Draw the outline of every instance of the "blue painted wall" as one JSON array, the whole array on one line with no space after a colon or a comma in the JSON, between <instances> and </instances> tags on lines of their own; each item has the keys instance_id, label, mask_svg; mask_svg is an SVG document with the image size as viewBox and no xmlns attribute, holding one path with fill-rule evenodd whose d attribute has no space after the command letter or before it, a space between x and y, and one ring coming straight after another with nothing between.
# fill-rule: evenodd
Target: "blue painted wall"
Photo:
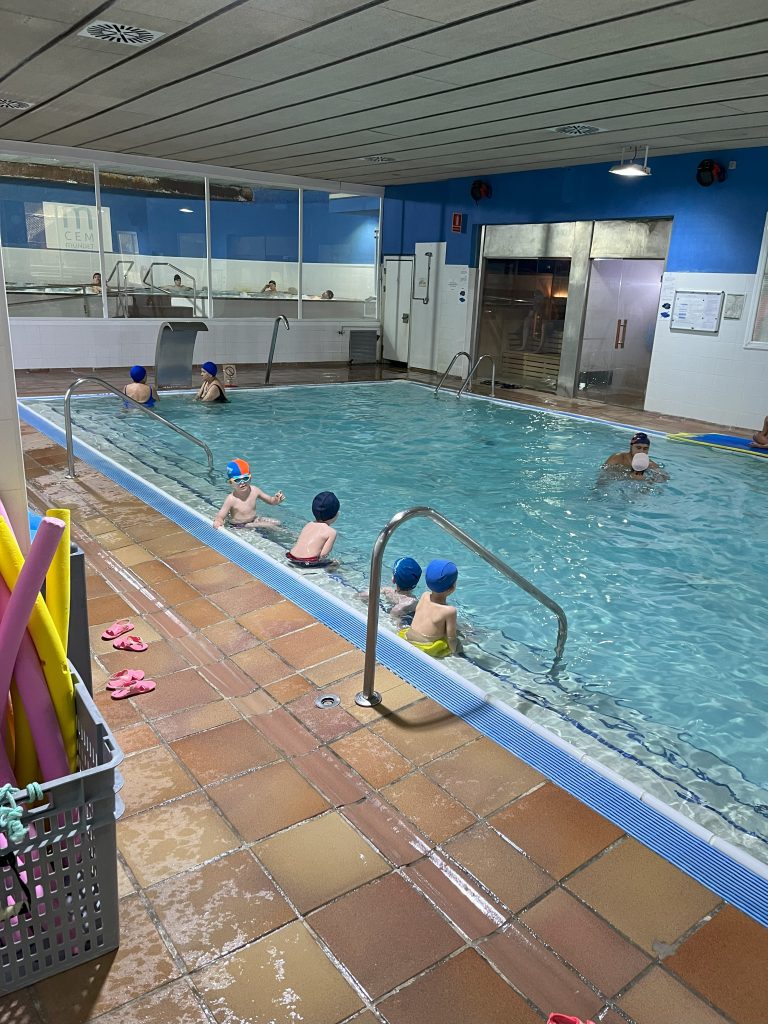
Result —
<instances>
[{"instance_id":1,"label":"blue painted wall","mask_svg":"<svg viewBox=\"0 0 768 1024\"><path fill-rule=\"evenodd\" d=\"M447 241L447 263L477 265L477 233L480 225L673 216L674 220L667 269L673 271L736 273L755 273L768 203L768 148L751 148L720 153L712 151L668 157L648 158L653 173L646 179L628 179L607 173L610 163L497 175L476 174L472 177L385 189L382 248L383 255L411 255L416 243ZM695 180L696 165L705 157L713 157L724 166L733 159L738 163L725 182L703 189ZM475 204L470 195L470 185L477 176L492 183L493 197ZM465 232L458 234L451 233L451 213L465 213Z\"/></svg>"},{"instance_id":2,"label":"blue painted wall","mask_svg":"<svg viewBox=\"0 0 768 1024\"><path fill-rule=\"evenodd\" d=\"M298 261L298 193L285 190L259 189L253 203L218 201L212 203L212 257L218 259ZM118 250L118 231L135 232L142 256L205 257L205 217L203 200L103 189L101 202L110 212L114 251ZM378 226L378 199L369 197L347 197L331 200L326 193L307 191L304 198L304 261L312 263L374 263L376 253L375 230ZM43 201L95 205L94 190L82 186L55 185L9 178L0 179L0 236L4 246L24 248L45 248L45 235L40 229L31 237L28 230L28 213L42 214ZM193 213L181 213L182 207Z\"/></svg>"}]
</instances>

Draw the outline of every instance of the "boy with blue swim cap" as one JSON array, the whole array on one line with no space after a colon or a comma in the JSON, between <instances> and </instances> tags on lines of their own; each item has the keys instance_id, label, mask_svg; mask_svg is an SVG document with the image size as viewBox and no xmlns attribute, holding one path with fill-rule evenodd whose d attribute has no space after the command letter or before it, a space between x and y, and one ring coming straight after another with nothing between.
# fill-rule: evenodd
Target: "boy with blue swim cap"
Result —
<instances>
[{"instance_id":1,"label":"boy with blue swim cap","mask_svg":"<svg viewBox=\"0 0 768 1024\"><path fill-rule=\"evenodd\" d=\"M413 593L414 588L418 585L422 575L422 568L415 559L406 556L397 559L393 565L392 587L384 586L381 590L381 597L389 614L395 618L400 619L413 614L418 600ZM357 595L363 600L367 601L369 597L369 592L365 591Z\"/></svg>"},{"instance_id":2,"label":"boy with blue swim cap","mask_svg":"<svg viewBox=\"0 0 768 1024\"><path fill-rule=\"evenodd\" d=\"M279 520L257 516L256 505L259 500L271 505L281 504L285 497L282 491L277 491L274 495L270 496L251 483L250 465L243 459L237 458L228 462L226 469L227 477L232 490L214 519L213 526L218 529L228 521L230 526L237 528L269 527L279 525Z\"/></svg>"},{"instance_id":3,"label":"boy with blue swim cap","mask_svg":"<svg viewBox=\"0 0 768 1024\"><path fill-rule=\"evenodd\" d=\"M290 562L303 568L322 567L331 563L329 556L336 538L336 531L331 524L337 519L340 509L339 500L332 491L323 491L316 495L312 503L312 512L315 519L304 526L291 550L285 553Z\"/></svg>"},{"instance_id":4,"label":"boy with blue swim cap","mask_svg":"<svg viewBox=\"0 0 768 1024\"><path fill-rule=\"evenodd\" d=\"M461 649L457 634L457 609L447 604L447 599L456 589L458 570L454 562L439 558L431 561L425 572L425 581L429 590L418 601L411 626L400 630L398 635L425 653L438 658L453 653L460 653Z\"/></svg>"}]
</instances>

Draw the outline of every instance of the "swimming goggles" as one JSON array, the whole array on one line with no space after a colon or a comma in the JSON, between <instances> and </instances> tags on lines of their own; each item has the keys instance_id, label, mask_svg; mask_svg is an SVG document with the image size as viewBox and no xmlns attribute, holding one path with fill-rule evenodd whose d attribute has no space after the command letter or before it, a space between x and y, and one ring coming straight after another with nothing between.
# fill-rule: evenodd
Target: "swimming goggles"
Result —
<instances>
[{"instance_id":1,"label":"swimming goggles","mask_svg":"<svg viewBox=\"0 0 768 1024\"><path fill-rule=\"evenodd\" d=\"M251 473L237 476L230 477L230 482L237 484L242 483L246 483L250 482L251 478Z\"/></svg>"}]
</instances>

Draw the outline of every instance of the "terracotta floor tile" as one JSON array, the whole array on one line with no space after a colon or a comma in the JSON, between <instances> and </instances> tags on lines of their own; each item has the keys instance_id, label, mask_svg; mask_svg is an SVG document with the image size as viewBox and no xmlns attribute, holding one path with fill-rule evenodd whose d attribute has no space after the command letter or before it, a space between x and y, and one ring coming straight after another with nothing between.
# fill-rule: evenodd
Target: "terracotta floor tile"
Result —
<instances>
[{"instance_id":1,"label":"terracotta floor tile","mask_svg":"<svg viewBox=\"0 0 768 1024\"><path fill-rule=\"evenodd\" d=\"M361 1000L323 952L303 924L295 922L222 959L196 976L196 984L219 1024L250 1022L254 1024L335 1024L344 1020L362 1006Z\"/></svg>"},{"instance_id":2,"label":"terracotta floor tile","mask_svg":"<svg viewBox=\"0 0 768 1024\"><path fill-rule=\"evenodd\" d=\"M364 800L344 808L344 816L354 824L382 853L389 861L398 866L413 863L431 850L431 844L406 821L392 806L375 796L369 794Z\"/></svg>"},{"instance_id":3,"label":"terracotta floor tile","mask_svg":"<svg viewBox=\"0 0 768 1024\"><path fill-rule=\"evenodd\" d=\"M290 712L297 718L310 730L326 743L359 728L357 720L346 712L341 706L326 708L317 708L314 702L318 694L313 691L292 702L289 706Z\"/></svg>"},{"instance_id":4,"label":"terracotta floor tile","mask_svg":"<svg viewBox=\"0 0 768 1024\"><path fill-rule=\"evenodd\" d=\"M157 719L153 724L158 733L168 742L240 719L240 715L228 700L216 700L216 701L172 715Z\"/></svg>"},{"instance_id":5,"label":"terracotta floor tile","mask_svg":"<svg viewBox=\"0 0 768 1024\"><path fill-rule=\"evenodd\" d=\"M294 919L295 914L249 851L239 851L160 883L145 891L155 911L189 970L197 969Z\"/></svg>"},{"instance_id":6,"label":"terracotta floor tile","mask_svg":"<svg viewBox=\"0 0 768 1024\"><path fill-rule=\"evenodd\" d=\"M114 529L114 525L111 521L102 516L92 516L85 518L77 519L78 526L92 537L97 537L109 532Z\"/></svg>"},{"instance_id":7,"label":"terracotta floor tile","mask_svg":"<svg viewBox=\"0 0 768 1024\"><path fill-rule=\"evenodd\" d=\"M424 770L427 775L446 789L479 815L485 816L546 780L542 775L489 739L481 738L458 749L429 764Z\"/></svg>"},{"instance_id":8,"label":"terracotta floor tile","mask_svg":"<svg viewBox=\"0 0 768 1024\"><path fill-rule=\"evenodd\" d=\"M123 866L120 860L117 860L118 899L120 899L136 891L135 887L126 870Z\"/></svg>"},{"instance_id":9,"label":"terracotta floor tile","mask_svg":"<svg viewBox=\"0 0 768 1024\"><path fill-rule=\"evenodd\" d=\"M453 862L435 852L407 867L404 872L405 876L418 886L455 926L470 939L474 940L489 934L505 923L508 914L501 904L491 899L469 875Z\"/></svg>"},{"instance_id":10,"label":"terracotta floor tile","mask_svg":"<svg viewBox=\"0 0 768 1024\"><path fill-rule=\"evenodd\" d=\"M122 769L125 780L121 795L125 805L125 815L131 815L192 791L198 787L169 751L163 747L156 747L133 755L124 762Z\"/></svg>"},{"instance_id":11,"label":"terracotta floor tile","mask_svg":"<svg viewBox=\"0 0 768 1024\"><path fill-rule=\"evenodd\" d=\"M163 562L156 558L150 558L149 561L139 563L131 567L134 574L143 581L153 586L158 582L175 578L175 574L171 568Z\"/></svg>"},{"instance_id":12,"label":"terracotta floor tile","mask_svg":"<svg viewBox=\"0 0 768 1024\"><path fill-rule=\"evenodd\" d=\"M229 561L226 557L213 549L206 546L199 547L179 554L168 555L167 563L178 574L184 576L190 573Z\"/></svg>"},{"instance_id":13,"label":"terracotta floor tile","mask_svg":"<svg viewBox=\"0 0 768 1024\"><path fill-rule=\"evenodd\" d=\"M654 953L658 944L665 948L675 942L682 934L720 903L720 899L661 858L633 840L626 839L575 875L567 883L567 887L627 936L649 953Z\"/></svg>"},{"instance_id":14,"label":"terracotta floor tile","mask_svg":"<svg viewBox=\"0 0 768 1024\"><path fill-rule=\"evenodd\" d=\"M363 777L369 784L378 789L400 778L411 770L411 765L381 738L369 730L361 730L347 736L333 744L333 750Z\"/></svg>"},{"instance_id":15,"label":"terracotta floor tile","mask_svg":"<svg viewBox=\"0 0 768 1024\"><path fill-rule=\"evenodd\" d=\"M278 753L248 721L240 720L181 739L171 744L172 748L193 775L203 786L257 767L263 766L278 759Z\"/></svg>"},{"instance_id":16,"label":"terracotta floor tile","mask_svg":"<svg viewBox=\"0 0 768 1024\"><path fill-rule=\"evenodd\" d=\"M458 935L417 891L396 874L390 874L343 897L311 915L308 921L372 998L380 996L458 948L463 943ZM376 922L375 929L370 928L371 922Z\"/></svg>"},{"instance_id":17,"label":"terracotta floor tile","mask_svg":"<svg viewBox=\"0 0 768 1024\"><path fill-rule=\"evenodd\" d=\"M141 517L131 519L123 525L123 529L135 540L145 541L149 539L154 539L172 534L178 534L181 530L176 524L159 513L155 513L144 505Z\"/></svg>"},{"instance_id":18,"label":"terracotta floor tile","mask_svg":"<svg viewBox=\"0 0 768 1024\"><path fill-rule=\"evenodd\" d=\"M196 599L198 596L198 592L183 580L176 578L160 581L153 583L153 589L163 602L169 606L173 606Z\"/></svg>"},{"instance_id":19,"label":"terracotta floor tile","mask_svg":"<svg viewBox=\"0 0 768 1024\"><path fill-rule=\"evenodd\" d=\"M163 558L167 556L196 549L201 545L198 539L180 529L176 532L165 534L161 537L147 539L144 544L148 551Z\"/></svg>"},{"instance_id":20,"label":"terracotta floor tile","mask_svg":"<svg viewBox=\"0 0 768 1024\"><path fill-rule=\"evenodd\" d=\"M390 716L380 723L373 727L374 731L407 758L417 764L423 764L478 737L477 732L461 719L428 700L422 700L394 716Z\"/></svg>"},{"instance_id":21,"label":"terracotta floor tile","mask_svg":"<svg viewBox=\"0 0 768 1024\"><path fill-rule=\"evenodd\" d=\"M319 743L318 739L309 732L286 711L281 707L273 712L259 716L253 723L270 741L277 748L290 756L304 754L316 748Z\"/></svg>"},{"instance_id":22,"label":"terracotta floor tile","mask_svg":"<svg viewBox=\"0 0 768 1024\"><path fill-rule=\"evenodd\" d=\"M133 701L129 699L114 701L109 693L100 688L94 688L94 702L104 716L110 727L113 731L141 722L142 718ZM106 680L106 672L103 679Z\"/></svg>"},{"instance_id":23,"label":"terracotta floor tile","mask_svg":"<svg viewBox=\"0 0 768 1024\"><path fill-rule=\"evenodd\" d=\"M169 985L99 1018L99 1024L208 1024L208 1019L203 1005L186 980L182 980Z\"/></svg>"},{"instance_id":24,"label":"terracotta floor tile","mask_svg":"<svg viewBox=\"0 0 768 1024\"><path fill-rule=\"evenodd\" d=\"M176 605L175 612L194 627L202 629L213 624L223 622L226 618L225 612L201 596L193 600Z\"/></svg>"},{"instance_id":25,"label":"terracotta floor tile","mask_svg":"<svg viewBox=\"0 0 768 1024\"><path fill-rule=\"evenodd\" d=\"M185 574L186 582L204 595L212 595L227 591L250 582L252 578L246 571L230 562L226 562Z\"/></svg>"},{"instance_id":26,"label":"terracotta floor tile","mask_svg":"<svg viewBox=\"0 0 768 1024\"><path fill-rule=\"evenodd\" d=\"M480 823L473 828L445 844L444 849L505 904L511 911L518 911L553 886L554 880L506 842L484 823Z\"/></svg>"},{"instance_id":27,"label":"terracotta floor tile","mask_svg":"<svg viewBox=\"0 0 768 1024\"><path fill-rule=\"evenodd\" d=\"M126 756L149 748L158 745L159 741L158 736L150 726L145 724L137 724L115 732L115 738L120 748Z\"/></svg>"},{"instance_id":28,"label":"terracotta floor tile","mask_svg":"<svg viewBox=\"0 0 768 1024\"><path fill-rule=\"evenodd\" d=\"M315 621L313 617L287 600L282 600L274 604L258 609L238 618L238 622L260 640L270 640L298 630L310 625Z\"/></svg>"},{"instance_id":29,"label":"terracotta floor tile","mask_svg":"<svg viewBox=\"0 0 768 1024\"><path fill-rule=\"evenodd\" d=\"M548 783L517 801L503 811L491 818L491 824L554 876L561 878L614 842L622 835L621 830L560 788Z\"/></svg>"},{"instance_id":30,"label":"terracotta floor tile","mask_svg":"<svg viewBox=\"0 0 768 1024\"><path fill-rule=\"evenodd\" d=\"M108 596L116 596L116 592L107 582L103 577L97 574L86 572L86 588L88 600L99 597Z\"/></svg>"},{"instance_id":31,"label":"terracotta floor tile","mask_svg":"<svg viewBox=\"0 0 768 1024\"><path fill-rule=\"evenodd\" d=\"M235 655L231 660L236 665L258 685L262 686L294 674L293 669L266 647L262 645Z\"/></svg>"},{"instance_id":32,"label":"terracotta floor tile","mask_svg":"<svg viewBox=\"0 0 768 1024\"><path fill-rule=\"evenodd\" d=\"M238 839L202 793L197 793L163 806L118 822L118 847L141 886L147 886L198 865L239 846Z\"/></svg>"},{"instance_id":33,"label":"terracotta floor tile","mask_svg":"<svg viewBox=\"0 0 768 1024\"><path fill-rule=\"evenodd\" d=\"M327 749L319 749L297 758L292 763L333 805L338 807L361 800L371 791L347 765Z\"/></svg>"},{"instance_id":34,"label":"terracotta floor tile","mask_svg":"<svg viewBox=\"0 0 768 1024\"><path fill-rule=\"evenodd\" d=\"M233 662L229 660L209 665L203 665L199 667L199 674L225 697L232 697L247 694L255 688L254 680Z\"/></svg>"},{"instance_id":35,"label":"terracotta floor tile","mask_svg":"<svg viewBox=\"0 0 768 1024\"><path fill-rule=\"evenodd\" d=\"M135 613L122 597L115 594L97 597L89 597L87 602L88 618L89 623L93 625L103 623L110 624L116 620L126 618L130 621L134 621L132 617Z\"/></svg>"},{"instance_id":36,"label":"terracotta floor tile","mask_svg":"<svg viewBox=\"0 0 768 1024\"><path fill-rule=\"evenodd\" d=\"M102 640L102 633L116 621L110 618L101 621L90 619L89 630L89 638L92 651L101 657L114 651L111 641ZM153 625L148 616L143 616L131 611L127 616L120 616L126 618L133 624L134 628L131 633L140 636L144 642L150 645L164 639L160 633ZM131 652L125 652L124 657L132 657Z\"/></svg>"},{"instance_id":37,"label":"terracotta floor tile","mask_svg":"<svg viewBox=\"0 0 768 1024\"><path fill-rule=\"evenodd\" d=\"M231 619L206 626L202 631L204 636L228 657L235 655L258 645L260 641L250 632Z\"/></svg>"},{"instance_id":38,"label":"terracotta floor tile","mask_svg":"<svg viewBox=\"0 0 768 1024\"><path fill-rule=\"evenodd\" d=\"M667 967L740 1024L756 1024L761 1018L768 1022L768 1008L765 1003L768 992L768 930L734 908L726 906L710 921L706 923L680 946L676 952L664 962ZM762 977L764 985L756 985L755 980Z\"/></svg>"},{"instance_id":39,"label":"terracotta floor tile","mask_svg":"<svg viewBox=\"0 0 768 1024\"><path fill-rule=\"evenodd\" d=\"M231 589L216 593L213 597L213 602L228 614L234 616L242 615L257 608L267 606L281 600L282 596L261 582L251 579L249 583L239 586L235 586Z\"/></svg>"},{"instance_id":40,"label":"terracotta floor tile","mask_svg":"<svg viewBox=\"0 0 768 1024\"><path fill-rule=\"evenodd\" d=\"M210 795L247 843L253 842L322 812L330 807L328 802L313 789L298 772L285 762L280 762L210 788Z\"/></svg>"},{"instance_id":41,"label":"terracotta floor tile","mask_svg":"<svg viewBox=\"0 0 768 1024\"><path fill-rule=\"evenodd\" d=\"M353 649L322 663L307 667L303 669L303 674L317 686L324 686L355 673L359 673L363 666L364 660L364 653L357 649Z\"/></svg>"},{"instance_id":42,"label":"terracotta floor tile","mask_svg":"<svg viewBox=\"0 0 768 1024\"><path fill-rule=\"evenodd\" d=\"M524 1001L474 950L468 949L437 967L379 1004L389 1024L492 1024L541 1024L540 1018Z\"/></svg>"},{"instance_id":43,"label":"terracotta floor tile","mask_svg":"<svg viewBox=\"0 0 768 1024\"><path fill-rule=\"evenodd\" d=\"M355 704L353 695L348 705L342 697L342 703L356 719L362 723L372 723L412 705L423 699L423 694L414 687L406 683L402 683L382 692L382 702L373 708L362 707ZM356 686L355 692L359 691L362 687ZM344 686L350 681L345 681Z\"/></svg>"},{"instance_id":44,"label":"terracotta floor tile","mask_svg":"<svg viewBox=\"0 0 768 1024\"><path fill-rule=\"evenodd\" d=\"M555 889L521 916L522 922L537 933L557 954L565 959L607 996L612 996L626 985L647 967L649 959L585 906L561 889Z\"/></svg>"},{"instance_id":45,"label":"terracotta floor tile","mask_svg":"<svg viewBox=\"0 0 768 1024\"><path fill-rule=\"evenodd\" d=\"M163 941L138 896L131 896L120 902L121 945L116 952L74 968L36 985L35 992L46 1024L63 1024L61 1008L66 1007L66 1024L80 1024L99 1014L112 1010L160 986L179 975L179 971L173 962Z\"/></svg>"},{"instance_id":46,"label":"terracotta floor tile","mask_svg":"<svg viewBox=\"0 0 768 1024\"><path fill-rule=\"evenodd\" d=\"M255 854L302 913L306 913L388 872L391 867L337 812L312 819L254 846Z\"/></svg>"},{"instance_id":47,"label":"terracotta floor tile","mask_svg":"<svg viewBox=\"0 0 768 1024\"><path fill-rule=\"evenodd\" d=\"M140 667L144 669L147 678L156 678L180 671L189 665L177 652L171 642L163 640L150 644L147 651L138 654L110 649L111 653L98 655L106 670L111 673L127 666Z\"/></svg>"},{"instance_id":48,"label":"terracotta floor tile","mask_svg":"<svg viewBox=\"0 0 768 1024\"><path fill-rule=\"evenodd\" d=\"M145 547L137 544L130 544L116 548L111 553L112 556L124 565L129 567L146 561L149 557L149 553Z\"/></svg>"},{"instance_id":49,"label":"terracotta floor tile","mask_svg":"<svg viewBox=\"0 0 768 1024\"><path fill-rule=\"evenodd\" d=\"M275 639L270 642L271 648L289 664L300 669L325 661L349 650L351 645L337 634L323 625L316 623L302 630Z\"/></svg>"},{"instance_id":50,"label":"terracotta floor tile","mask_svg":"<svg viewBox=\"0 0 768 1024\"><path fill-rule=\"evenodd\" d=\"M547 1014L556 1009L588 1020L603 1006L604 999L591 990L577 975L564 964L527 930L515 922L511 922L477 948L514 987Z\"/></svg>"},{"instance_id":51,"label":"terracotta floor tile","mask_svg":"<svg viewBox=\"0 0 768 1024\"><path fill-rule=\"evenodd\" d=\"M196 670L189 668L172 673L159 679L155 690L141 697L141 707L147 717L152 719L184 709L212 702L218 700L218 694L200 675ZM137 655L137 660L133 664L137 667L144 667L144 663L139 660Z\"/></svg>"},{"instance_id":52,"label":"terracotta floor tile","mask_svg":"<svg viewBox=\"0 0 768 1024\"><path fill-rule=\"evenodd\" d=\"M689 1021L696 1024L726 1024L724 1018L659 967L655 967L617 1002L623 1011L631 1015L636 1024L656 1024L663 1021L678 1022ZM764 1012L765 1006L764 993L755 992L754 976L750 979L751 999L750 992L745 993L753 1006L759 1004L763 1007L758 1016L736 1017L739 1023L754 1024L768 1020ZM765 978L765 966L763 962L761 974Z\"/></svg>"},{"instance_id":53,"label":"terracotta floor tile","mask_svg":"<svg viewBox=\"0 0 768 1024\"><path fill-rule=\"evenodd\" d=\"M294 675L272 684L268 684L265 688L274 699L280 704L286 704L307 693L317 693L315 686L300 675Z\"/></svg>"},{"instance_id":54,"label":"terracotta floor tile","mask_svg":"<svg viewBox=\"0 0 768 1024\"><path fill-rule=\"evenodd\" d=\"M277 709L278 705L264 689L260 688L242 696L231 698L232 703L243 716L247 718L261 716L269 713Z\"/></svg>"},{"instance_id":55,"label":"terracotta floor tile","mask_svg":"<svg viewBox=\"0 0 768 1024\"><path fill-rule=\"evenodd\" d=\"M415 824L420 831L435 843L440 843L475 823L476 817L433 782L418 772L388 786L382 792L382 796L396 807Z\"/></svg>"},{"instance_id":56,"label":"terracotta floor tile","mask_svg":"<svg viewBox=\"0 0 768 1024\"><path fill-rule=\"evenodd\" d=\"M131 544L132 540L127 534L120 530L114 528L100 534L98 538L99 545L106 550L111 551Z\"/></svg>"}]
</instances>

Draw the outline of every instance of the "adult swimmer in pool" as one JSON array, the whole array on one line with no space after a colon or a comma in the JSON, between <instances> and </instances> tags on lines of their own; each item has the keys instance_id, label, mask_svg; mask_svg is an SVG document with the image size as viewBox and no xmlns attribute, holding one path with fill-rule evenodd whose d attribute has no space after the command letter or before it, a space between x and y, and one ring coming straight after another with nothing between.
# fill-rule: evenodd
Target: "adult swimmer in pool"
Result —
<instances>
[{"instance_id":1,"label":"adult swimmer in pool","mask_svg":"<svg viewBox=\"0 0 768 1024\"><path fill-rule=\"evenodd\" d=\"M670 477L660 466L649 457L650 439L647 433L638 430L631 438L628 451L613 454L607 459L602 468L606 470L625 470L631 475L634 469L633 460L637 454L644 454L648 459L648 463L643 472L649 469L653 471L653 476L658 480L666 480Z\"/></svg>"},{"instance_id":2,"label":"adult swimmer in pool","mask_svg":"<svg viewBox=\"0 0 768 1024\"><path fill-rule=\"evenodd\" d=\"M201 386L195 398L196 401L201 401L205 403L225 403L229 401L226 395L224 386L217 378L218 367L213 361L206 361L201 366L201 375L203 379Z\"/></svg>"},{"instance_id":3,"label":"adult swimmer in pool","mask_svg":"<svg viewBox=\"0 0 768 1024\"><path fill-rule=\"evenodd\" d=\"M151 408L159 398L151 385L147 383L146 379L147 375L146 370L143 366L135 365L130 368L129 372L131 379L131 383L125 386L123 390L124 394L139 404L144 405ZM130 403L125 403L128 408Z\"/></svg>"}]
</instances>

